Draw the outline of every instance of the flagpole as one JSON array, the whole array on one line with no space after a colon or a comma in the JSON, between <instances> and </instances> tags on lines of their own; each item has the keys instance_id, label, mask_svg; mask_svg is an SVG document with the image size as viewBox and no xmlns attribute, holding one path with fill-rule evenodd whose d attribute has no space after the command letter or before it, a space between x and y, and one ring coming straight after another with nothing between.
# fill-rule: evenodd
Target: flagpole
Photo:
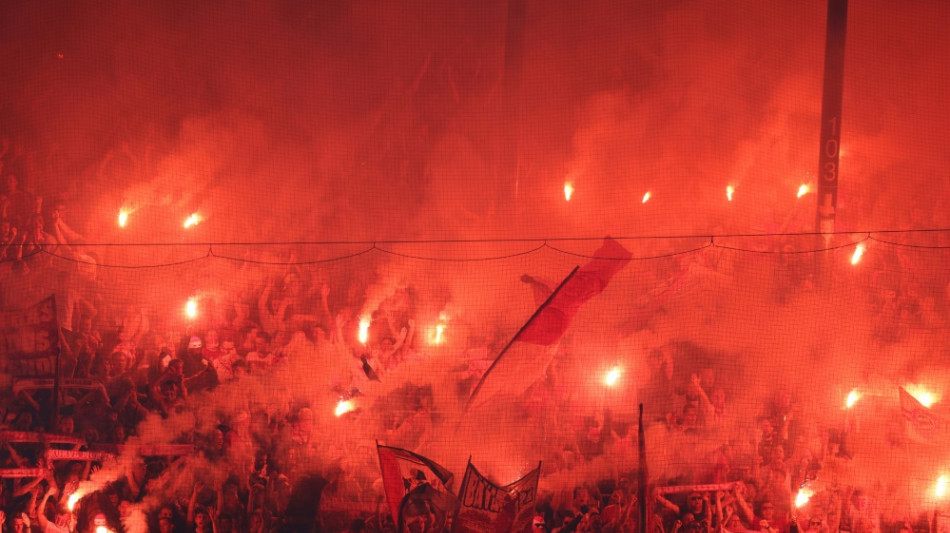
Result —
<instances>
[{"instance_id":1,"label":"flagpole","mask_svg":"<svg viewBox=\"0 0 950 533\"><path fill-rule=\"evenodd\" d=\"M640 502L639 509L639 528L642 533L652 533L652 529L648 529L648 513L651 512L652 503L649 499L647 461L645 446L645 436L643 420L643 413L644 407L642 403L639 404L638 437L639 459L638 478L638 498Z\"/></svg>"},{"instance_id":2,"label":"flagpole","mask_svg":"<svg viewBox=\"0 0 950 533\"><path fill-rule=\"evenodd\" d=\"M52 404L52 411L50 417L50 424L49 431L54 432L58 431L60 400L60 374L62 350L62 343L58 343L58 348L56 352L54 371L54 380ZM51 297L53 313L54 318L58 318L56 314L56 306L55 293ZM57 332L61 337L61 328L57 321Z\"/></svg>"},{"instance_id":3,"label":"flagpole","mask_svg":"<svg viewBox=\"0 0 950 533\"><path fill-rule=\"evenodd\" d=\"M546 307L579 269L579 265L574 268L535 311L514 336L509 341L482 376L469 398L463 411L463 415L470 408L474 400L488 376L496 365L517 339L540 313Z\"/></svg>"}]
</instances>

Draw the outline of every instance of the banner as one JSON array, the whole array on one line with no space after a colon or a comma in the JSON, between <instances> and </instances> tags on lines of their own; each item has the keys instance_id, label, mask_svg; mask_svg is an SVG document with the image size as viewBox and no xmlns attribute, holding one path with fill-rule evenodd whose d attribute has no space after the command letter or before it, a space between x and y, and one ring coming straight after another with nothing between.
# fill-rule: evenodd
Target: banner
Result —
<instances>
[{"instance_id":1,"label":"banner","mask_svg":"<svg viewBox=\"0 0 950 533\"><path fill-rule=\"evenodd\" d=\"M48 476L51 471L43 468L11 468L7 469L0 469L0 479L9 478L39 478Z\"/></svg>"},{"instance_id":2,"label":"banner","mask_svg":"<svg viewBox=\"0 0 950 533\"><path fill-rule=\"evenodd\" d=\"M19 443L34 443L57 444L85 444L85 439L73 435L22 431L0 431L0 442Z\"/></svg>"},{"instance_id":3,"label":"banner","mask_svg":"<svg viewBox=\"0 0 950 533\"><path fill-rule=\"evenodd\" d=\"M54 389L56 379L52 378L34 378L18 379L14 382L13 389L15 394L25 390ZM101 389L103 385L101 381L93 379L81 378L60 378L60 386L63 388L90 390Z\"/></svg>"},{"instance_id":4,"label":"banner","mask_svg":"<svg viewBox=\"0 0 950 533\"><path fill-rule=\"evenodd\" d=\"M458 500L459 506L453 521L453 533L523 533L530 527L537 498L537 489L541 465L518 480L506 486L498 486L480 474L473 464L469 462L460 488Z\"/></svg>"},{"instance_id":5,"label":"banner","mask_svg":"<svg viewBox=\"0 0 950 533\"><path fill-rule=\"evenodd\" d=\"M410 451L398 448L380 445L377 442L377 446L384 489L394 522L398 524L400 519L400 510L409 494L416 489L425 485L430 487L438 493L451 495L451 486L453 479L453 474L443 467L432 460Z\"/></svg>"},{"instance_id":6,"label":"banner","mask_svg":"<svg viewBox=\"0 0 950 533\"><path fill-rule=\"evenodd\" d=\"M686 492L726 492L734 488L737 482L726 482L728 483L706 484L683 485L675 486L668 486L658 487L653 490L655 494L683 493Z\"/></svg>"},{"instance_id":7,"label":"banner","mask_svg":"<svg viewBox=\"0 0 950 533\"><path fill-rule=\"evenodd\" d=\"M88 451L66 450L48 449L45 453L45 458L49 461L65 460L72 461L101 461L107 459L115 459L114 455L110 453L101 451Z\"/></svg>"},{"instance_id":8,"label":"banner","mask_svg":"<svg viewBox=\"0 0 950 533\"><path fill-rule=\"evenodd\" d=\"M37 304L22 310L0 312L0 370L0 374L10 374L20 377L52 377L55 373L55 363L59 348L59 340L54 297L50 296Z\"/></svg>"}]
</instances>

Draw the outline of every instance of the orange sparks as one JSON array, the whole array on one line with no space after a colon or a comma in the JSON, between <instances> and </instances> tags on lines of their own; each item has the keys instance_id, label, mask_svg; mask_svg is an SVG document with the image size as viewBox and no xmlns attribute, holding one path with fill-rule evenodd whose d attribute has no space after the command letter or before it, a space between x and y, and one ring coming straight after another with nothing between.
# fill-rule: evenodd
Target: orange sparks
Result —
<instances>
[{"instance_id":1,"label":"orange sparks","mask_svg":"<svg viewBox=\"0 0 950 533\"><path fill-rule=\"evenodd\" d=\"M865 251L865 243L858 243L855 249L851 259L851 264L856 266L861 259Z\"/></svg>"},{"instance_id":2,"label":"orange sparks","mask_svg":"<svg viewBox=\"0 0 950 533\"><path fill-rule=\"evenodd\" d=\"M651 193L652 192L648 191L643 195L642 202L642 203L646 203L651 197Z\"/></svg>"},{"instance_id":3,"label":"orange sparks","mask_svg":"<svg viewBox=\"0 0 950 533\"><path fill-rule=\"evenodd\" d=\"M802 184L799 188L797 194L797 198L800 198L810 192L810 187L806 184Z\"/></svg>"},{"instance_id":4,"label":"orange sparks","mask_svg":"<svg viewBox=\"0 0 950 533\"><path fill-rule=\"evenodd\" d=\"M938 401L940 400L940 396L921 385L911 384L907 384L903 388L923 406L929 408Z\"/></svg>"},{"instance_id":5,"label":"orange sparks","mask_svg":"<svg viewBox=\"0 0 950 533\"><path fill-rule=\"evenodd\" d=\"M370 324L370 320L366 317L361 317L359 324L358 339L361 344L365 345L368 340L368 332Z\"/></svg>"},{"instance_id":6,"label":"orange sparks","mask_svg":"<svg viewBox=\"0 0 950 533\"><path fill-rule=\"evenodd\" d=\"M854 389L850 391L846 399L846 408L850 409L854 406L861 397L862 396L858 390L859 389Z\"/></svg>"},{"instance_id":7,"label":"orange sparks","mask_svg":"<svg viewBox=\"0 0 950 533\"><path fill-rule=\"evenodd\" d=\"M127 225L129 213L126 209L121 209L118 214L118 225L123 228Z\"/></svg>"},{"instance_id":8,"label":"orange sparks","mask_svg":"<svg viewBox=\"0 0 950 533\"><path fill-rule=\"evenodd\" d=\"M565 182L564 187L564 195L566 201L570 201L573 195L574 191L574 187L573 182Z\"/></svg>"},{"instance_id":9,"label":"orange sparks","mask_svg":"<svg viewBox=\"0 0 950 533\"><path fill-rule=\"evenodd\" d=\"M612 387L618 383L620 378L622 374L622 370L619 366L615 366L606 373L605 380L605 384L610 387Z\"/></svg>"},{"instance_id":10,"label":"orange sparks","mask_svg":"<svg viewBox=\"0 0 950 533\"><path fill-rule=\"evenodd\" d=\"M334 412L335 416L339 417L345 414L354 410L355 406L352 400L340 400L337 404Z\"/></svg>"},{"instance_id":11,"label":"orange sparks","mask_svg":"<svg viewBox=\"0 0 950 533\"><path fill-rule=\"evenodd\" d=\"M726 187L726 192L727 200L731 202L733 200L733 196L735 189L732 185L730 185Z\"/></svg>"},{"instance_id":12,"label":"orange sparks","mask_svg":"<svg viewBox=\"0 0 950 533\"><path fill-rule=\"evenodd\" d=\"M197 213L193 213L184 221L183 228L189 228L195 226L203 221L203 217L202 217Z\"/></svg>"}]
</instances>

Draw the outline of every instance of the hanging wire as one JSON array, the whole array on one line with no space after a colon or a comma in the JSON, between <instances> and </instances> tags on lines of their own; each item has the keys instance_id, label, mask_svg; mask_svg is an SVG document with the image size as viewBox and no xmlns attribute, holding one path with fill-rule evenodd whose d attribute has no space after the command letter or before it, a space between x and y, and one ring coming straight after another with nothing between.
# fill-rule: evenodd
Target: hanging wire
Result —
<instances>
[{"instance_id":1,"label":"hanging wire","mask_svg":"<svg viewBox=\"0 0 950 533\"><path fill-rule=\"evenodd\" d=\"M115 247L138 246L160 247L207 246L315 246L348 245L427 244L468 244L485 243L489 244L514 243L588 242L603 241L604 235L598 236L499 238L489 238L413 239L375 240L293 241L236 241L232 242L214 241L185 243L157 242L123 243L82 243L70 244L71 247ZM910 234L933 233L950 233L950 228L924 228L903 230L891 229L842 231L828 232L742 233L647 235L619 236L610 236L613 240L622 241L651 240L679 240L683 239L793 237L846 235L861 234Z\"/></svg>"},{"instance_id":2,"label":"hanging wire","mask_svg":"<svg viewBox=\"0 0 950 533\"><path fill-rule=\"evenodd\" d=\"M877 238L870 234L867 239L875 242L885 244L890 246L910 248L939 250L944 249L950 249L950 245L922 245L896 242Z\"/></svg>"},{"instance_id":3,"label":"hanging wire","mask_svg":"<svg viewBox=\"0 0 950 533\"><path fill-rule=\"evenodd\" d=\"M38 252L71 262L106 268L137 269L158 268L184 265L211 258L252 264L282 266L321 264L354 258L375 251L385 254L414 260L448 262L480 262L504 260L534 254L547 248L558 253L580 258L594 258L594 255L572 252L552 245L551 242L600 242L605 237L568 237L543 239L529 238L399 240L377 241L289 241L255 242L153 243L133 243L129 244L109 243L95 244L91 243L69 244L71 248L107 246L105 247L208 247L205 256L178 261L141 265L128 265L100 263L54 252L43 245ZM843 231L829 233L813 232L737 234L657 235L610 237L617 241L705 239L706 243L701 246L664 254L636 257L631 260L650 260L668 258L697 252L711 247L738 252L772 255L792 255L825 252L851 247L870 240L895 247L936 250L948 250L950 246L923 245L902 243L876 237L875 234L903 234L950 233L950 229L917 229L913 230ZM355 245L370 245L357 252L318 260L267 261L216 254L213 247L317 246ZM502 255L483 257L435 257L402 253L380 247L380 244L407 244L430 245L455 244L508 244L513 243L539 243L529 250ZM853 235L857 233L867 234L862 240L826 247L803 250L759 250L721 244L716 239L735 238L775 238L844 235ZM12 259L2 259L0 263L16 261Z\"/></svg>"},{"instance_id":4,"label":"hanging wire","mask_svg":"<svg viewBox=\"0 0 950 533\"><path fill-rule=\"evenodd\" d=\"M431 261L460 262L475 262L501 260L528 255L532 254L548 247L546 243L542 244L529 250L504 255L475 258L448 258L430 257L416 256L392 251L377 247L376 250L382 253L404 258L411 259Z\"/></svg>"},{"instance_id":5,"label":"hanging wire","mask_svg":"<svg viewBox=\"0 0 950 533\"><path fill-rule=\"evenodd\" d=\"M89 261L69 256L56 253L47 249L44 245L37 253L41 253L70 262L80 264L93 265L97 267L124 269L140 269L161 268L177 266L189 264L208 259L212 257L210 251L204 256L173 262L144 265L128 265L106 264L100 263L96 261ZM31 254L31 257L37 254Z\"/></svg>"},{"instance_id":6,"label":"hanging wire","mask_svg":"<svg viewBox=\"0 0 950 533\"><path fill-rule=\"evenodd\" d=\"M262 265L287 266L301 265L320 264L349 259L357 257L379 249L374 245L363 250L353 253L330 258L319 259L315 260L297 261L266 261L222 255L212 253L213 257L235 262Z\"/></svg>"},{"instance_id":7,"label":"hanging wire","mask_svg":"<svg viewBox=\"0 0 950 533\"><path fill-rule=\"evenodd\" d=\"M749 249L718 244L713 244L715 247L727 250L747 253L751 253L771 255L785 255L806 254L832 251L844 248L852 247L861 242L864 242L869 239L866 237L860 241L852 242L834 246L804 250L792 250L788 251L782 250L763 250Z\"/></svg>"},{"instance_id":8,"label":"hanging wire","mask_svg":"<svg viewBox=\"0 0 950 533\"><path fill-rule=\"evenodd\" d=\"M633 261L659 259L673 257L693 253L710 247L715 245L711 237L707 237L708 241L704 245L686 250L657 255L635 257L628 259ZM618 260L623 261L627 260L626 258L598 257L593 255L576 253L557 248L553 246L547 245L550 249L563 254L581 258L613 260Z\"/></svg>"}]
</instances>

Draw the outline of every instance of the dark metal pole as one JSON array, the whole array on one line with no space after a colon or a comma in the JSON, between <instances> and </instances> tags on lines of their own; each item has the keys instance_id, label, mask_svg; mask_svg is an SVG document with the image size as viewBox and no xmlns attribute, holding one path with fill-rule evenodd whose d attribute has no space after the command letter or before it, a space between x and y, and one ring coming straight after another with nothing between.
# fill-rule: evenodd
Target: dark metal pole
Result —
<instances>
[{"instance_id":1,"label":"dark metal pole","mask_svg":"<svg viewBox=\"0 0 950 533\"><path fill-rule=\"evenodd\" d=\"M51 403L50 425L49 432L56 432L58 426L60 402L60 384L61 362L63 343L59 341L59 337L62 335L60 327L57 323L57 346L54 370L54 384L52 393L53 397ZM56 309L55 293L51 298L52 302L53 316L58 317Z\"/></svg>"},{"instance_id":2,"label":"dark metal pole","mask_svg":"<svg viewBox=\"0 0 950 533\"><path fill-rule=\"evenodd\" d=\"M522 111L521 107L526 13L526 0L509 0L505 50L505 55L502 103L500 107L501 114L497 127L501 128L500 139L504 140L500 147L500 170L502 182L506 184L498 189L503 196L499 205L513 205L517 212L517 198L520 186L520 143Z\"/></svg>"},{"instance_id":3,"label":"dark metal pole","mask_svg":"<svg viewBox=\"0 0 950 533\"><path fill-rule=\"evenodd\" d=\"M648 517L648 513L651 512L652 502L648 485L649 481L649 477L647 467L647 458L645 446L645 433L643 415L644 406L640 402L639 407L638 430L638 447L639 457L638 480L639 520L639 530L644 533L652 533L652 528L649 527Z\"/></svg>"},{"instance_id":4,"label":"dark metal pole","mask_svg":"<svg viewBox=\"0 0 950 533\"><path fill-rule=\"evenodd\" d=\"M842 105L848 0L828 0L821 125L821 131L818 178L818 200L816 216L816 232L828 234L835 232L835 224L838 180L840 172L839 161L842 118Z\"/></svg>"}]
</instances>

